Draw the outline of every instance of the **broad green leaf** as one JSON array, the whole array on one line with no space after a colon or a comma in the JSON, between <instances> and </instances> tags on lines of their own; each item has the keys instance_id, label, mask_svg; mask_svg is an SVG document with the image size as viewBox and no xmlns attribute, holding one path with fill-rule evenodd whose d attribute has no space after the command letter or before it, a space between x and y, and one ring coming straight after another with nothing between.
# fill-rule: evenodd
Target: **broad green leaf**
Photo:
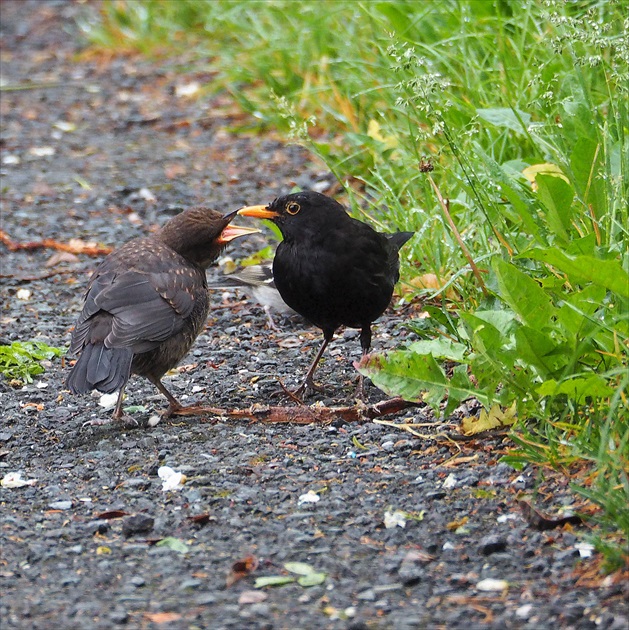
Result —
<instances>
[{"instance_id":1,"label":"broad green leaf","mask_svg":"<svg viewBox=\"0 0 629 630\"><path fill-rule=\"evenodd\" d=\"M417 402L424 401L436 406L444 399L447 384L447 380L441 368L431 355L421 355L408 351L396 351L381 355L370 355L361 361L357 366L358 371L371 379L374 384L388 394L400 396L406 400Z\"/></svg>"},{"instance_id":2,"label":"broad green leaf","mask_svg":"<svg viewBox=\"0 0 629 630\"><path fill-rule=\"evenodd\" d=\"M606 292L604 288L591 284L581 291L577 291L565 296L563 305L558 310L557 315L558 321L561 325L564 334L574 346L586 336L597 326L601 325L600 321L596 322L592 320L595 312L601 307Z\"/></svg>"},{"instance_id":3,"label":"broad green leaf","mask_svg":"<svg viewBox=\"0 0 629 630\"><path fill-rule=\"evenodd\" d=\"M381 355L370 355L361 361L357 366L358 371L372 380L375 385L390 395L400 396L406 400L418 402L425 401L436 409L448 392L458 401L473 395L483 402L485 398L477 387L457 387L456 383L448 382L442 369L432 355L421 355L408 351L396 351ZM458 383L466 382L459 379Z\"/></svg>"},{"instance_id":4,"label":"broad green leaf","mask_svg":"<svg viewBox=\"0 0 629 630\"><path fill-rule=\"evenodd\" d=\"M156 547L165 547L174 551L181 553L186 553L189 549L188 545L181 540L174 537L166 537L156 543Z\"/></svg>"},{"instance_id":5,"label":"broad green leaf","mask_svg":"<svg viewBox=\"0 0 629 630\"><path fill-rule=\"evenodd\" d=\"M477 154L483 161L487 169L492 180L500 186L500 192L509 202L517 214L522 224L522 229L525 233L534 237L539 243L546 244L546 240L539 227L536 209L529 199L529 195L514 178L513 174L505 169L483 150L482 146L478 143L474 143L474 149Z\"/></svg>"},{"instance_id":6,"label":"broad green leaf","mask_svg":"<svg viewBox=\"0 0 629 630\"><path fill-rule=\"evenodd\" d=\"M500 291L500 296L520 317L524 323L539 330L552 326L552 320L555 310L547 295L537 282L511 264L506 262L499 258L494 258L492 266L496 274Z\"/></svg>"},{"instance_id":7,"label":"broad green leaf","mask_svg":"<svg viewBox=\"0 0 629 630\"><path fill-rule=\"evenodd\" d=\"M605 172L605 166L602 147L595 141L585 138L580 138L576 144L571 155L571 166L577 189L586 207L591 209L598 221L607 211L607 197L605 189L605 183L600 177L599 173Z\"/></svg>"},{"instance_id":8,"label":"broad green leaf","mask_svg":"<svg viewBox=\"0 0 629 630\"><path fill-rule=\"evenodd\" d=\"M479 117L497 127L509 129L519 134L524 134L531 121L531 116L527 113L520 110L514 110L510 108L479 108L476 110Z\"/></svg>"},{"instance_id":9,"label":"broad green leaf","mask_svg":"<svg viewBox=\"0 0 629 630\"><path fill-rule=\"evenodd\" d=\"M516 316L514 312L509 310L478 310L474 312L474 317L491 325L496 330L499 335L505 337L511 334L513 331L517 322Z\"/></svg>"},{"instance_id":10,"label":"broad green leaf","mask_svg":"<svg viewBox=\"0 0 629 630\"><path fill-rule=\"evenodd\" d=\"M557 352L557 345L550 336L536 329L526 326L521 326L515 331L516 347L518 358L518 363L532 367L539 374L542 379L547 379L559 369L567 364L569 359L561 353Z\"/></svg>"},{"instance_id":11,"label":"broad green leaf","mask_svg":"<svg viewBox=\"0 0 629 630\"><path fill-rule=\"evenodd\" d=\"M325 582L326 577L326 573L313 572L299 577L297 581L299 585L305 587L309 587L319 585Z\"/></svg>"},{"instance_id":12,"label":"broad green leaf","mask_svg":"<svg viewBox=\"0 0 629 630\"><path fill-rule=\"evenodd\" d=\"M619 260L605 260L585 255L569 256L557 248L534 248L520 255L520 257L542 261L555 267L566 274L571 283L577 283L582 284L591 283L611 291L624 298L629 298L629 275L623 268Z\"/></svg>"},{"instance_id":13,"label":"broad green leaf","mask_svg":"<svg viewBox=\"0 0 629 630\"><path fill-rule=\"evenodd\" d=\"M536 390L540 396L556 396L562 394L566 395L578 404L583 404L587 398L597 399L609 397L614 393L614 389L610 387L602 376L598 375L584 375L558 382L551 379L541 384Z\"/></svg>"},{"instance_id":14,"label":"broad green leaf","mask_svg":"<svg viewBox=\"0 0 629 630\"><path fill-rule=\"evenodd\" d=\"M431 340L425 340L414 342L407 348L411 351L421 355L425 355L429 354L436 358L445 359L458 362L463 362L467 349L465 345L458 343L446 338L439 338Z\"/></svg>"},{"instance_id":15,"label":"broad green leaf","mask_svg":"<svg viewBox=\"0 0 629 630\"><path fill-rule=\"evenodd\" d=\"M572 205L574 196L574 192L570 185L561 178L553 176L539 174L536 178L537 188L537 192L542 202L547 210L547 217L548 225L552 232L567 242L570 237L570 231L574 231L571 224L574 213Z\"/></svg>"},{"instance_id":16,"label":"broad green leaf","mask_svg":"<svg viewBox=\"0 0 629 630\"><path fill-rule=\"evenodd\" d=\"M282 586L288 584L294 583L296 580L296 578L289 576L268 576L256 578L254 585L255 588L263 588L269 586Z\"/></svg>"},{"instance_id":17,"label":"broad green leaf","mask_svg":"<svg viewBox=\"0 0 629 630\"><path fill-rule=\"evenodd\" d=\"M314 568L309 565L305 563L297 562L289 562L283 564L284 568L290 572L295 573L301 575L307 575L315 572Z\"/></svg>"}]
</instances>

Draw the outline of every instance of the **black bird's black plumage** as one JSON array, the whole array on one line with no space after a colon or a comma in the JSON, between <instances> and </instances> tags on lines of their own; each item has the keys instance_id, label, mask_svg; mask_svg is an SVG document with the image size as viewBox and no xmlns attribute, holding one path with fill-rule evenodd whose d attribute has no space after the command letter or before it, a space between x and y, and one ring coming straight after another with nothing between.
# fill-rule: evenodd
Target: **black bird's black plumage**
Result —
<instances>
[{"instance_id":1,"label":"black bird's black plumage","mask_svg":"<svg viewBox=\"0 0 629 630\"><path fill-rule=\"evenodd\" d=\"M297 392L314 387L312 376L322 354L334 333L341 326L359 328L363 354L368 353L371 345L371 325L386 309L390 302L395 284L399 278L399 250L412 236L413 232L400 232L392 234L379 233L368 225L349 216L341 204L331 198L319 193L308 191L280 196L267 206L249 206L238 211L240 215L271 219L282 231L283 239L277 248L273 264L273 274L276 286L283 299L291 308L323 330L324 342L308 372L306 380Z\"/></svg>"},{"instance_id":2,"label":"black bird's black plumage","mask_svg":"<svg viewBox=\"0 0 629 630\"><path fill-rule=\"evenodd\" d=\"M182 407L161 383L162 376L185 356L205 324L209 308L209 301L205 270L217 257L227 242L256 230L228 225L236 213L225 215L204 207L194 207L170 219L155 235L132 240L110 254L103 260L91 276L86 292L84 306L73 331L69 353L80 354L67 380L68 389L76 395L96 389L106 394L120 390L113 418L121 418L124 388L132 373L147 377L170 402L166 415Z\"/></svg>"}]
</instances>

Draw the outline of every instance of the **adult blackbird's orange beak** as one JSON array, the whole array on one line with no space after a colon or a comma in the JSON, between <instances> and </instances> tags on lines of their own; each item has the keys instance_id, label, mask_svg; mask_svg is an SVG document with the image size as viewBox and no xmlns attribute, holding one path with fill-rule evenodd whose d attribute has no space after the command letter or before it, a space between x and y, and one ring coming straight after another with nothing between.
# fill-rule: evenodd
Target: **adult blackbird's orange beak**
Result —
<instances>
[{"instance_id":1,"label":"adult blackbird's orange beak","mask_svg":"<svg viewBox=\"0 0 629 630\"><path fill-rule=\"evenodd\" d=\"M237 211L237 214L244 216L249 216L261 219L272 219L276 218L281 215L277 212L269 210L267 206L263 205L255 205L253 206L248 206L244 207Z\"/></svg>"}]
</instances>

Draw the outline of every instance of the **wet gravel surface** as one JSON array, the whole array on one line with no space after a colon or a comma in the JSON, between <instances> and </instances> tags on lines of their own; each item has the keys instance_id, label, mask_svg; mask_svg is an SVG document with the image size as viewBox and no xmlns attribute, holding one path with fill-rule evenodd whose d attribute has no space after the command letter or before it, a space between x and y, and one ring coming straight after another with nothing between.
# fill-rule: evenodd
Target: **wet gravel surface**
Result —
<instances>
[{"instance_id":1,"label":"wet gravel surface","mask_svg":"<svg viewBox=\"0 0 629 630\"><path fill-rule=\"evenodd\" d=\"M456 417L444 425L419 408L388 419L399 426L337 422L329 425L266 424L211 416L169 420L150 428L83 425L112 413L99 406L99 396L72 397L63 386L68 368L55 358L33 383L20 388L0 379L0 473L19 472L34 485L0 491L2 557L0 563L2 628L97 628L250 629L333 628L627 628L626 584L597 574L595 557L582 560L577 547L587 530L583 525L538 532L525 521L518 507L518 494L539 491L537 501L552 513L575 500L561 477L528 469L518 473L498 460L512 445L503 434L461 442L445 437L456 433ZM32 88L2 92L2 228L14 242L81 239L113 246L148 232L187 205L204 202L226 212L244 203L263 203L296 183L326 191L332 180L304 151L272 137L230 133L240 118L229 98L187 98L178 87L209 79L207 70L170 61L150 62L137 57L82 54L73 19L94 5L4 0L1 37L2 84ZM295 386L320 341L320 334L298 318L283 318L279 333L268 329L264 311L235 291L215 291L207 327L178 373L164 380L179 399L228 409L273 403L278 377ZM100 258L81 255L54 262L52 249L10 251L1 245L1 343L33 339L67 347L86 281ZM326 405L352 405L353 361L360 355L356 330L338 334L317 377L328 387L319 400ZM254 589L255 578L286 575L286 562L301 562L326 575L322 584ZM375 326L375 348L395 347L413 338L401 324L408 312L390 312ZM127 404L144 406L139 419L161 410L166 403L146 381L134 377L129 385ZM269 235L257 235L233 245L225 254L236 260L263 248ZM181 490L164 491L157 470L164 464L188 476ZM385 513L405 512L404 526L385 527ZM426 423L415 436L398 425ZM207 272L214 281L222 274L217 266ZM386 397L371 387L372 403ZM18 298L20 288L31 292L27 299Z\"/></svg>"}]
</instances>

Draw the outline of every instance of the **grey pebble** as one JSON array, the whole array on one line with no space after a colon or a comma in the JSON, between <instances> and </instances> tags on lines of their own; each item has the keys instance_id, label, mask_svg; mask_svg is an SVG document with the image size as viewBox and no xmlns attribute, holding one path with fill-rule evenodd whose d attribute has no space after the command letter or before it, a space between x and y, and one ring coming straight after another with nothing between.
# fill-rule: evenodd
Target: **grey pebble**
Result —
<instances>
[{"instance_id":1,"label":"grey pebble","mask_svg":"<svg viewBox=\"0 0 629 630\"><path fill-rule=\"evenodd\" d=\"M152 531L154 524L154 519L146 514L141 514L126 517L123 521L122 528L122 533L127 537L140 533L146 533Z\"/></svg>"},{"instance_id":2,"label":"grey pebble","mask_svg":"<svg viewBox=\"0 0 629 630\"><path fill-rule=\"evenodd\" d=\"M480 541L478 547L481 554L486 556L503 551L507 548L508 544L507 540L502 536L493 534L484 537Z\"/></svg>"}]
</instances>

